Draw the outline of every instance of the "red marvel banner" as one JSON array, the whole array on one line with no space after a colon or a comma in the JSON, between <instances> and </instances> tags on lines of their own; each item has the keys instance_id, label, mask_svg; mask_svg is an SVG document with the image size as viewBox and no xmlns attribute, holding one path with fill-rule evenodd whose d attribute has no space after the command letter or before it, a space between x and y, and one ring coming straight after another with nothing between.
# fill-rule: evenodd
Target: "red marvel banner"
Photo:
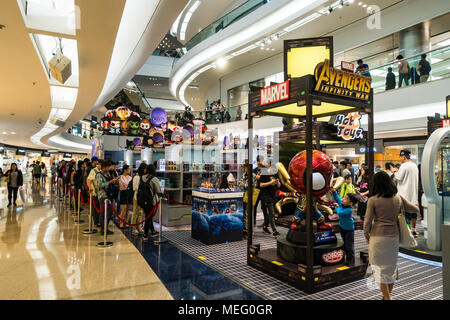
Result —
<instances>
[{"instance_id":1,"label":"red marvel banner","mask_svg":"<svg viewBox=\"0 0 450 320\"><path fill-rule=\"evenodd\" d=\"M286 81L278 84L276 84L260 90L260 106L261 106L281 101L289 99L289 80Z\"/></svg>"}]
</instances>

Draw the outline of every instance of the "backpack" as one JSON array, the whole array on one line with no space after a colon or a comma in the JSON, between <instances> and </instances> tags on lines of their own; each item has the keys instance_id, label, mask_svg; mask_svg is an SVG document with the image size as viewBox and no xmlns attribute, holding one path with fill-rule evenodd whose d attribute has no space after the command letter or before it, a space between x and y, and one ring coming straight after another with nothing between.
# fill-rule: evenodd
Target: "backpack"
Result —
<instances>
[{"instance_id":1,"label":"backpack","mask_svg":"<svg viewBox=\"0 0 450 320\"><path fill-rule=\"evenodd\" d=\"M139 183L139 185L137 195L137 202L138 206L142 208L147 215L152 208L153 206L153 194L154 196L153 190L151 186L151 180L154 178L151 175L147 182L143 182L142 176Z\"/></svg>"},{"instance_id":2,"label":"backpack","mask_svg":"<svg viewBox=\"0 0 450 320\"><path fill-rule=\"evenodd\" d=\"M127 187L127 201L128 199L127 203L133 203L133 198L134 194L133 189L133 179L131 179Z\"/></svg>"}]
</instances>

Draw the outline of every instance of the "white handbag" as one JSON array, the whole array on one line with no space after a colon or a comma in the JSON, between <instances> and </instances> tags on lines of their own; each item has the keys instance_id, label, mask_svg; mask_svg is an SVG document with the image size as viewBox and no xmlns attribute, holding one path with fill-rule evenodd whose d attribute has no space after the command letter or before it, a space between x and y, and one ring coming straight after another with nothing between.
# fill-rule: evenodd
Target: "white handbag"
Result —
<instances>
[{"instance_id":1,"label":"white handbag","mask_svg":"<svg viewBox=\"0 0 450 320\"><path fill-rule=\"evenodd\" d=\"M417 242L413 236L406 222L404 211L403 201L401 197L400 196L401 206L401 211L398 217L399 239L399 244L405 247L415 247L418 245Z\"/></svg>"}]
</instances>

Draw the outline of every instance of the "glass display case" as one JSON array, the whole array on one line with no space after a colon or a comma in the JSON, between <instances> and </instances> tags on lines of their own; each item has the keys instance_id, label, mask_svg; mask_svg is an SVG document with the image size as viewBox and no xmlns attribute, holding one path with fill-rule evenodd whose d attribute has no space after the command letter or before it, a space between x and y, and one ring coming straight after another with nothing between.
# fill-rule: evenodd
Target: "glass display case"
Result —
<instances>
[{"instance_id":1,"label":"glass display case","mask_svg":"<svg viewBox=\"0 0 450 320\"><path fill-rule=\"evenodd\" d=\"M441 164L440 169L438 173L437 179L439 192L442 197L442 215L444 224L450 224L450 145L448 144L441 148L440 153L440 160Z\"/></svg>"}]
</instances>

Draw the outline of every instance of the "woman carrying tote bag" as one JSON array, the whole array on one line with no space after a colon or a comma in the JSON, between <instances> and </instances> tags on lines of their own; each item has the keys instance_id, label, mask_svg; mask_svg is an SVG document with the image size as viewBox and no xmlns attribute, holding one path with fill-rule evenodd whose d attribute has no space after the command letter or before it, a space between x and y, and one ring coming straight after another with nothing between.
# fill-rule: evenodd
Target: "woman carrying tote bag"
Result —
<instances>
[{"instance_id":1,"label":"woman carrying tote bag","mask_svg":"<svg viewBox=\"0 0 450 320\"><path fill-rule=\"evenodd\" d=\"M397 188L386 172L382 171L375 174L374 178L373 195L367 202L367 208L364 221L364 233L366 240L369 244L369 262L372 268L374 277L376 281L380 286L384 300L391 300L391 294L396 278L399 241L399 217L405 219L401 215L402 211L417 213L419 212L419 208L402 197L397 194Z\"/></svg>"}]
</instances>

